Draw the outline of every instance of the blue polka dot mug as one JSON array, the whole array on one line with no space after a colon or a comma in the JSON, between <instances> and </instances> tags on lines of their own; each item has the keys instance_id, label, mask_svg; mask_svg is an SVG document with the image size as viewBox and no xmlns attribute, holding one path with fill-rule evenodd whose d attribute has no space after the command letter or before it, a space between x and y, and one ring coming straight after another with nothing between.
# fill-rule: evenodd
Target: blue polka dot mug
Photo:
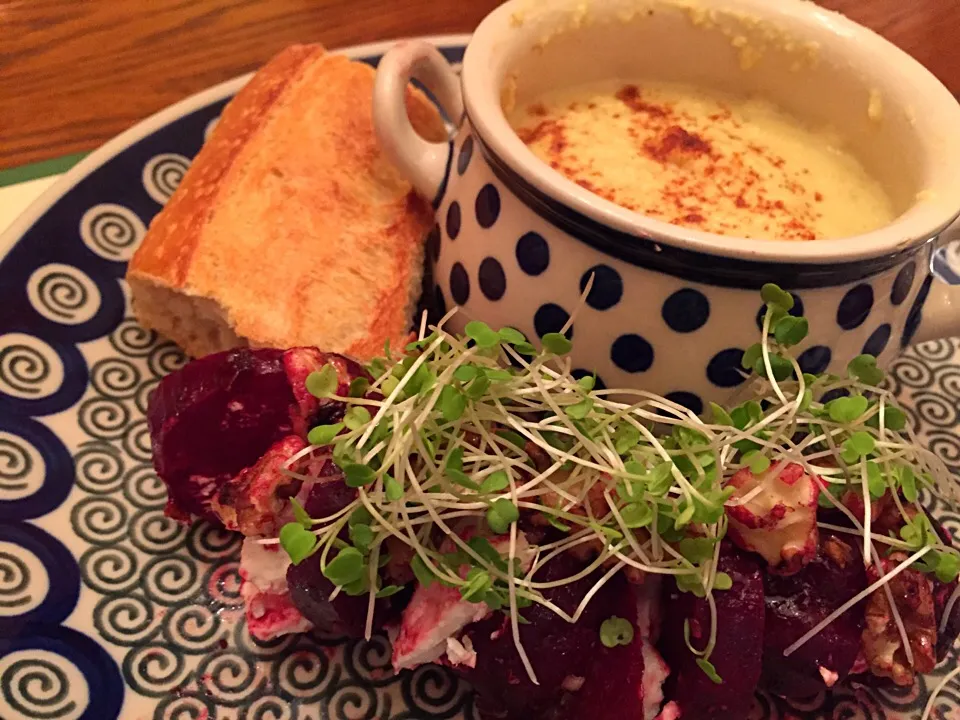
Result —
<instances>
[{"instance_id":1,"label":"blue polka dot mug","mask_svg":"<svg viewBox=\"0 0 960 720\"><path fill-rule=\"evenodd\" d=\"M758 339L759 287L772 281L792 291L812 330L798 350L800 366L811 372L840 371L860 352L876 354L884 364L910 342L960 332L960 288L934 278L931 261L945 230L960 213L960 105L932 75L903 52L865 28L804 0L726 0L721 4L675 0L614 0L586 4L578 0L511 0L483 20L466 51L460 78L434 47L422 42L400 42L380 63L374 94L374 121L382 147L425 196L434 198L438 223L428 242L438 306L462 308L453 325L480 318L492 326L513 326L533 338L564 327L592 274L593 284L570 329L575 367L609 387L640 387L666 395L699 412L707 401L727 399L745 379L738 369L743 350ZM502 106L530 102L547 90L618 78L626 82L652 78L716 88L771 100L794 116L834 128L887 191L899 214L888 226L853 238L804 242L727 237L671 225L623 208L579 186L537 158L509 126ZM459 127L451 143L430 143L416 135L406 115L403 91L412 77L424 83Z\"/></svg>"}]
</instances>

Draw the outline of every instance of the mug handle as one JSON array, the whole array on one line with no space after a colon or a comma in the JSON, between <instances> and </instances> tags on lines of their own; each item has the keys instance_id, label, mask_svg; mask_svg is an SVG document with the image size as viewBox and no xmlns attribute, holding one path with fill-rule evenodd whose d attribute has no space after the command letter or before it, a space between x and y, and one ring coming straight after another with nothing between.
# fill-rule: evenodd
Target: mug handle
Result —
<instances>
[{"instance_id":1,"label":"mug handle","mask_svg":"<svg viewBox=\"0 0 960 720\"><path fill-rule=\"evenodd\" d=\"M911 343L915 344L935 339L960 336L960 285L951 284L935 276L929 290L929 296L923 307L920 325ZM960 223L956 223L941 234L937 244L942 247L954 242L960 243Z\"/></svg>"},{"instance_id":2,"label":"mug handle","mask_svg":"<svg viewBox=\"0 0 960 720\"><path fill-rule=\"evenodd\" d=\"M387 158L401 170L423 197L431 199L437 198L446 175L452 149L449 142L438 143L425 140L416 132L409 118L406 104L407 88L412 78L418 79L436 97L448 118L459 124L464 112L459 78L448 62L433 44L419 40L401 41L384 55L378 66L373 93L373 123L379 143Z\"/></svg>"}]
</instances>

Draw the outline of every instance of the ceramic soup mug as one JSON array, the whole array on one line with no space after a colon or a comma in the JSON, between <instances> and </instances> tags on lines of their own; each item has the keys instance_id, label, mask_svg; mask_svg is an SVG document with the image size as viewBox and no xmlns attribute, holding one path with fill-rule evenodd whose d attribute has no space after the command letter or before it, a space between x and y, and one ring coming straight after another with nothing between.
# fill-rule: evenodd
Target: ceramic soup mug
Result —
<instances>
[{"instance_id":1,"label":"ceramic soup mug","mask_svg":"<svg viewBox=\"0 0 960 720\"><path fill-rule=\"evenodd\" d=\"M770 281L790 290L810 323L810 335L797 349L804 370L844 373L848 360L865 351L886 363L911 342L960 332L960 288L934 278L930 261L944 231L960 211L960 105L926 69L881 37L841 16L802 0L728 0L693 4L679 0L612 0L586 4L579 0L511 0L483 20L468 46L459 78L435 48L423 42L401 42L380 62L374 95L374 121L382 147L425 196L435 198L438 226L429 245L437 303L443 308L461 306L454 328L478 318L494 327L513 326L533 338L559 329L568 321L592 272L595 281L571 328L574 368L595 372L606 387L639 387L665 395L699 412L708 400L724 400L745 380L738 369L743 350L758 340L759 287ZM501 103L531 103L545 91L608 79L673 81L768 99L796 118L836 130L870 175L881 182L896 207L897 218L878 230L841 240L792 241L755 240L718 235L668 224L616 205L574 183L537 158L509 125ZM412 77L424 83L459 127L450 144L432 144L418 137L406 116L402 92Z\"/></svg>"}]
</instances>

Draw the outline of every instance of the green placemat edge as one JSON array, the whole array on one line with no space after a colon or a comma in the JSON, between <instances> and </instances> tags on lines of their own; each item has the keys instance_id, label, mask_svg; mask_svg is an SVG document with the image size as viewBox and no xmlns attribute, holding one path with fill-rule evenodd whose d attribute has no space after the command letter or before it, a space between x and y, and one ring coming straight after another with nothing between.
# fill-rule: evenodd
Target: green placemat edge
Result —
<instances>
[{"instance_id":1,"label":"green placemat edge","mask_svg":"<svg viewBox=\"0 0 960 720\"><path fill-rule=\"evenodd\" d=\"M20 166L0 171L0 187L5 187L52 175L60 174L68 170L89 154L89 152L80 152Z\"/></svg>"}]
</instances>

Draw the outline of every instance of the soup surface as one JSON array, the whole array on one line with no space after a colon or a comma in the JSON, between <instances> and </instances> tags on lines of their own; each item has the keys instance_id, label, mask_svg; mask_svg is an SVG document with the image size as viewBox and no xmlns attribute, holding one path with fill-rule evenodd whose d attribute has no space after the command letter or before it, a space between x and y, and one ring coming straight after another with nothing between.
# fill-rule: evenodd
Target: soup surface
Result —
<instances>
[{"instance_id":1,"label":"soup surface","mask_svg":"<svg viewBox=\"0 0 960 720\"><path fill-rule=\"evenodd\" d=\"M581 186L623 207L673 224L724 235L752 238L805 241L846 237L876 229L894 219L893 205L882 187L844 147L839 137L827 129L809 127L767 101L709 92L690 86L662 83L627 84L611 83L574 88L542 97L530 105L512 110L507 117L519 136L540 159Z\"/></svg>"}]
</instances>

